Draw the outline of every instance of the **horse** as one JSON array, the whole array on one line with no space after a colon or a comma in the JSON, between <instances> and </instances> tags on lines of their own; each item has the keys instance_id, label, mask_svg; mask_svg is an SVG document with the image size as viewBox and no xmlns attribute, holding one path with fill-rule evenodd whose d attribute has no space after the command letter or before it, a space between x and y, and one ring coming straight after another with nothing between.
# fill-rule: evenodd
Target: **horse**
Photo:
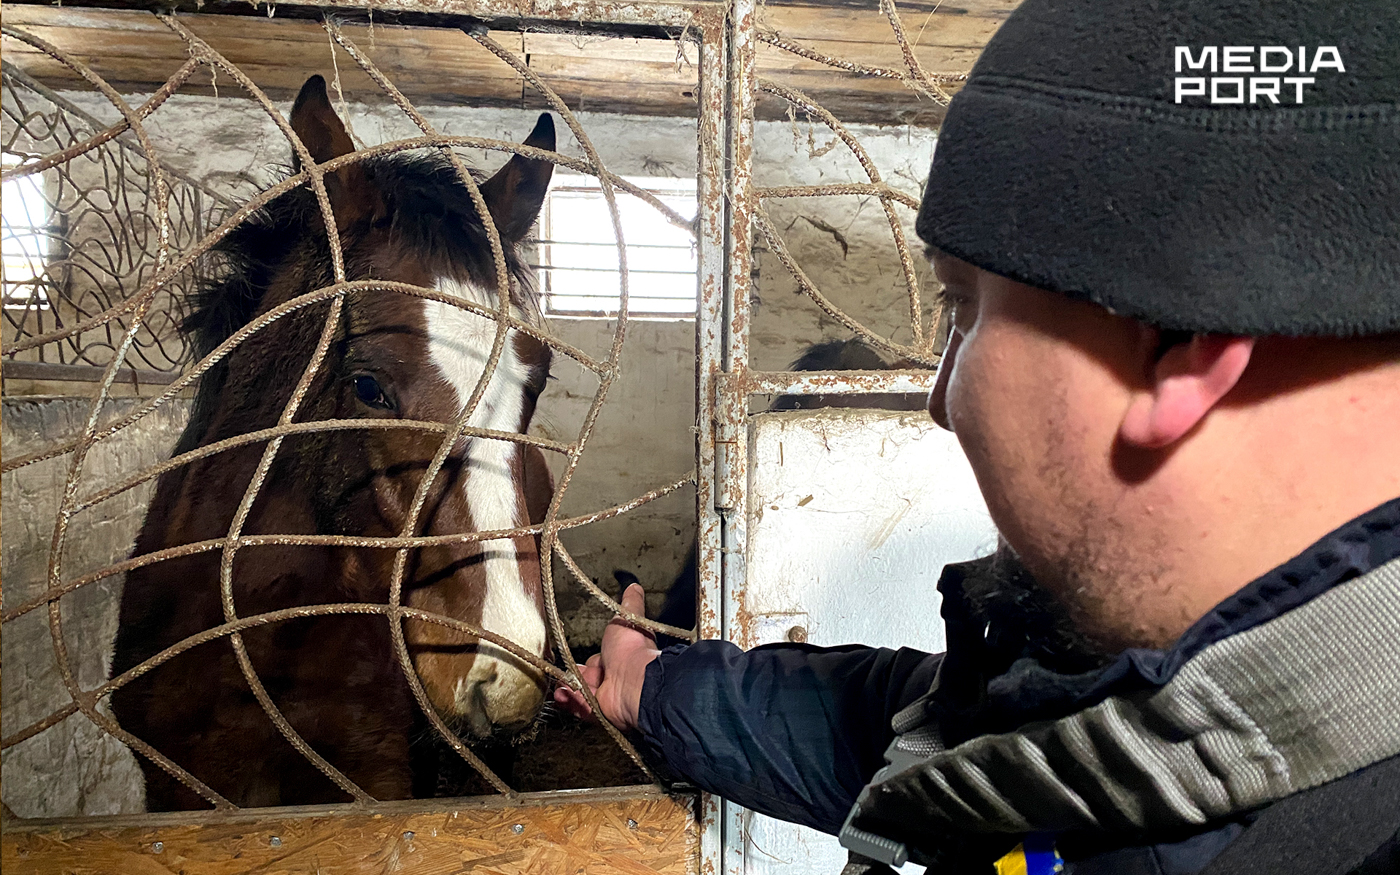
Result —
<instances>
[{"instance_id":1,"label":"horse","mask_svg":"<svg viewBox=\"0 0 1400 875\"><path fill-rule=\"evenodd\" d=\"M395 654L389 621L382 613L303 616L242 631L248 657L265 689L297 734L345 776L378 800L432 795L436 776L422 773L420 750L432 736ZM118 723L239 807L341 802L348 797L285 739L258 703L226 637L193 647L113 692L111 706ZM483 374L498 322L454 305L394 291L346 291L335 334L294 418L296 422L357 418L455 422ZM325 174L324 182L343 249L345 277L411 283L494 309L498 306L496 270L485 222L450 159L433 149L372 156ZM243 533L398 537L443 434L424 430L359 428L286 436L242 527ZM333 282L328 235L314 192L305 184L280 195L230 233L216 248L217 275L200 288L184 328L199 359L263 313ZM403 604L491 631L542 657L549 648L537 537L428 545L411 551L403 582ZM509 736L533 723L546 695L542 672L508 651L453 628L409 618L403 628L414 671L436 713L471 740ZM288 313L245 339L203 376L175 455L277 424L317 345L332 303L324 301ZM542 521L554 487L540 449L505 439L468 436L458 441L431 485L413 535L506 530ZM232 567L232 593L239 616L347 601L386 605L396 550L330 544L242 547ZM135 568L126 577L111 668L114 677L186 638L225 622L220 591L220 553L214 549ZM264 453L265 441L199 458L160 476L132 556L225 536ZM513 316L533 325L541 320L529 269L516 248L538 217L554 164L516 154L492 177L475 176L505 252ZM525 434L550 370L551 349L536 337L512 327L496 368L468 426ZM319 77L312 76L295 99L289 124L318 165L356 150ZM149 810L188 809L209 804L161 768L141 757ZM524 145L554 150L554 120L543 113Z\"/></svg>"}]
</instances>

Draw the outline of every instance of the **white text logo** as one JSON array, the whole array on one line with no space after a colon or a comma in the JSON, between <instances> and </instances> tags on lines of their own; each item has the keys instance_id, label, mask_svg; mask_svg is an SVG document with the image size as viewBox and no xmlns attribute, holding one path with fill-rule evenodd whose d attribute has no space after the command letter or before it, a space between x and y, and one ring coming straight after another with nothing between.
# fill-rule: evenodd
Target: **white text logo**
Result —
<instances>
[{"instance_id":1,"label":"white text logo","mask_svg":"<svg viewBox=\"0 0 1400 875\"><path fill-rule=\"evenodd\" d=\"M1304 104L1306 86L1315 84L1318 71L1346 72L1337 46L1320 46L1310 52L1307 47L1263 46L1203 46L1194 51L1189 46L1175 46L1175 65L1174 96L1177 105L1190 98L1208 98L1209 104L1254 104L1266 100L1274 105L1283 102ZM1193 71L1212 74L1194 76L1181 74ZM1230 74L1264 74L1243 76Z\"/></svg>"}]
</instances>

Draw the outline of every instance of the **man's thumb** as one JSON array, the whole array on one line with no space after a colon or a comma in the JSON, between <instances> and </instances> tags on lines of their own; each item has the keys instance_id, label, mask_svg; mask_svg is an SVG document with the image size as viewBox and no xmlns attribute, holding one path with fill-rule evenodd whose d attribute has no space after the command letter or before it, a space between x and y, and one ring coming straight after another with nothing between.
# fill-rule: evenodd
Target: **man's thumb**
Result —
<instances>
[{"instance_id":1,"label":"man's thumb","mask_svg":"<svg viewBox=\"0 0 1400 875\"><path fill-rule=\"evenodd\" d=\"M638 616L645 617L645 591L639 583L633 583L626 588L623 594L621 604L626 611Z\"/></svg>"}]
</instances>

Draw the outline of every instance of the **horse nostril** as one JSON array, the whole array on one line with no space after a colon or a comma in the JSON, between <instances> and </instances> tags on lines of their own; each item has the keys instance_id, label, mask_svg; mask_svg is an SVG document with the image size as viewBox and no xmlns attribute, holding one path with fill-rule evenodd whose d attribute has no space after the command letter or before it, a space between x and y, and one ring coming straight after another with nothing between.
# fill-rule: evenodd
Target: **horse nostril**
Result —
<instances>
[{"instance_id":1,"label":"horse nostril","mask_svg":"<svg viewBox=\"0 0 1400 875\"><path fill-rule=\"evenodd\" d=\"M465 706L465 716L473 734L479 738L485 738L490 736L493 730L493 722L491 718L485 693L485 685L481 683L473 683L466 697Z\"/></svg>"}]
</instances>

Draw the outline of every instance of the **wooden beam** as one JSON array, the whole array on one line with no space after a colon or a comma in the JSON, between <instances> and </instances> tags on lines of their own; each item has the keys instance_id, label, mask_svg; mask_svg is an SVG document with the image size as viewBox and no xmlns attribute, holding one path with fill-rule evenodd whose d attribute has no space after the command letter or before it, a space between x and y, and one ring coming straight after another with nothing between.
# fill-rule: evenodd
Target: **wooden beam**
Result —
<instances>
[{"instance_id":1,"label":"wooden beam","mask_svg":"<svg viewBox=\"0 0 1400 875\"><path fill-rule=\"evenodd\" d=\"M493 30L492 38L520 54L575 110L693 117L696 113L694 49L679 53L675 40ZM452 27L345 24L344 30L411 101L449 105L539 108L545 104L515 71ZM117 89L149 93L188 57L184 43L149 13L139 11L5 4L5 24L44 38L84 60ZM288 100L312 72L333 73L327 36L315 20L182 13L181 22L236 64L276 100ZM852 74L760 42L757 51L758 75L802 89L847 122L938 124L944 110L894 80ZM767 3L761 14L764 28L819 54L863 65L903 71L905 63L888 22L872 2L856 8L835 1L828 3ZM978 0L953 7L900 3L906 29L918 62L930 73L969 71L987 40L1019 0ZM4 39L6 59L49 86L89 88L64 66L10 38ZM385 98L344 53L338 53L342 87L348 99L376 102ZM182 89L188 94L230 93L226 77L200 72ZM782 118L787 107L764 97L758 104L759 118Z\"/></svg>"},{"instance_id":2,"label":"wooden beam","mask_svg":"<svg viewBox=\"0 0 1400 875\"><path fill-rule=\"evenodd\" d=\"M6 380L62 381L67 382L100 382L105 375L106 367L16 360L7 360L4 364L3 374ZM160 371L122 367L118 369L115 379L118 384L143 385L169 385L182 375L180 371Z\"/></svg>"},{"instance_id":3,"label":"wooden beam","mask_svg":"<svg viewBox=\"0 0 1400 875\"><path fill-rule=\"evenodd\" d=\"M72 819L58 822L5 821L0 839L0 869L30 875L126 875L182 873L186 875L240 875L271 872L376 875L393 872L513 875L584 872L598 875L693 875L698 871L698 835L692 798L668 796L650 787L521 795L518 805L498 797L381 804L370 811L324 806L299 809L250 809L222 815L211 813L150 815L119 818Z\"/></svg>"},{"instance_id":4,"label":"wooden beam","mask_svg":"<svg viewBox=\"0 0 1400 875\"><path fill-rule=\"evenodd\" d=\"M828 40L844 42L895 44L891 24L873 3L862 9L847 9L801 6L784 7L764 6L760 16L760 26L796 40ZM920 16L902 14L901 19L909 41L916 46L932 45L982 48L1004 20L1004 16L949 15L938 12Z\"/></svg>"}]
</instances>

